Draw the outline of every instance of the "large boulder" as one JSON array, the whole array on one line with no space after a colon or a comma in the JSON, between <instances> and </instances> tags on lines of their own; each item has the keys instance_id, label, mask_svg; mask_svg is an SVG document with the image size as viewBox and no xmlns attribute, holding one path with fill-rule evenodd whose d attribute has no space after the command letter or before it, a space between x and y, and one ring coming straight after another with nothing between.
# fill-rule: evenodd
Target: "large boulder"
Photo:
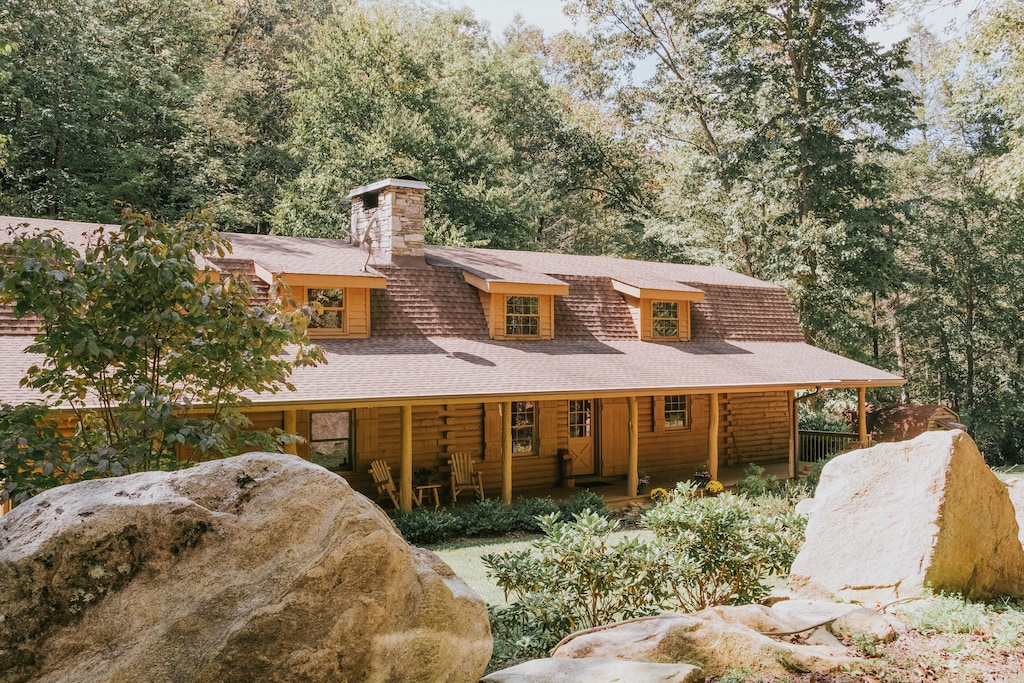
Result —
<instances>
[{"instance_id":1,"label":"large boulder","mask_svg":"<svg viewBox=\"0 0 1024 683\"><path fill-rule=\"evenodd\" d=\"M1024 592L1024 555L1014 511L1006 486L992 473L970 437L958 430L949 432L930 432L907 442L885 444L844 454L829 462L823 470L808 525L805 542L792 567L789 584L795 593L805 597L850 600L862 602L883 601L919 595L926 589L951 590L975 599Z\"/></svg>"},{"instance_id":2,"label":"large boulder","mask_svg":"<svg viewBox=\"0 0 1024 683\"><path fill-rule=\"evenodd\" d=\"M632 682L655 683L703 683L706 678L699 667L681 663L655 663L589 658L572 659L562 658L548 658L529 661L491 674L481 680L487 683L621 683Z\"/></svg>"},{"instance_id":3,"label":"large boulder","mask_svg":"<svg viewBox=\"0 0 1024 683\"><path fill-rule=\"evenodd\" d=\"M582 634L561 645L552 653L552 657L618 659L641 662L668 663L686 663L700 666L708 676L721 676L734 669L746 669L755 674L786 677L794 673L839 671L858 667L863 661L849 655L845 649L822 646L797 645L768 637L743 624L726 621L730 613L719 610L687 615L670 615L622 623L603 630ZM769 616L744 613L739 619L746 621L755 616L758 621Z\"/></svg>"},{"instance_id":4,"label":"large boulder","mask_svg":"<svg viewBox=\"0 0 1024 683\"><path fill-rule=\"evenodd\" d=\"M270 681L477 681L486 668L492 646L485 603L433 554L407 545L384 513L335 474L293 456L258 453L206 463L175 473L150 473L72 484L39 495L0 520L0 680L193 682Z\"/></svg>"},{"instance_id":5,"label":"large boulder","mask_svg":"<svg viewBox=\"0 0 1024 683\"><path fill-rule=\"evenodd\" d=\"M1019 529L1019 539L1024 546L1024 479L1016 478L1007 482L1008 492L1015 509L1016 517Z\"/></svg>"}]
</instances>

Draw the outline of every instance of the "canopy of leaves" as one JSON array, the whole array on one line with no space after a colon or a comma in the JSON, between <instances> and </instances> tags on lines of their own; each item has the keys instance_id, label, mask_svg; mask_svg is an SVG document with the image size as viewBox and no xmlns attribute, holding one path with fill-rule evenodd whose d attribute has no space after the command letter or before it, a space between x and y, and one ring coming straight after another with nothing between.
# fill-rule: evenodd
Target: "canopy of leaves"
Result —
<instances>
[{"instance_id":1,"label":"canopy of leaves","mask_svg":"<svg viewBox=\"0 0 1024 683\"><path fill-rule=\"evenodd\" d=\"M555 222L591 219L594 207L623 206L643 192L637 178L639 161L619 144L571 120L564 100L543 78L536 57L514 46L497 47L466 11L428 11L410 3L356 4L325 22L316 33L308 51L296 58L293 101L297 114L291 145L303 168L275 210L275 230L296 235L338 236L345 233L348 190L376 179L409 175L423 179L432 187L427 196L428 240L437 243L485 243L496 248L535 248ZM572 226L559 226L562 234Z\"/></svg>"},{"instance_id":2,"label":"canopy of leaves","mask_svg":"<svg viewBox=\"0 0 1024 683\"><path fill-rule=\"evenodd\" d=\"M243 278L221 277L197 264L225 254L227 246L205 214L171 225L126 211L120 231L95 230L79 249L54 231L17 233L11 242L0 247L0 261L8 264L0 278L0 302L13 303L15 316L35 315L42 329L27 350L42 355L42 362L30 368L21 384L37 389L46 399L45 410L39 406L5 407L0 416L0 452L8 479L6 494L32 495L40 483L33 475L81 478L155 469L172 469L200 458L233 454L246 443L275 448L271 435L247 430L248 421L239 410L250 403L243 392L275 392L287 386L292 367L322 360L322 351L304 338L306 315L276 293L265 305L252 306L253 289ZM56 411L70 412L72 436L58 431Z\"/></svg>"}]
</instances>

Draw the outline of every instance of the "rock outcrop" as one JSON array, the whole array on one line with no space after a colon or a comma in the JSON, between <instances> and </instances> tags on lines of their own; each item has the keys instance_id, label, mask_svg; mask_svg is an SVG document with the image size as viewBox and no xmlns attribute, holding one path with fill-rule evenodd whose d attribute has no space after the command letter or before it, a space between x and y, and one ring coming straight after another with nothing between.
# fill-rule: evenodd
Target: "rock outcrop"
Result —
<instances>
[{"instance_id":1,"label":"rock outcrop","mask_svg":"<svg viewBox=\"0 0 1024 683\"><path fill-rule=\"evenodd\" d=\"M721 676L734 669L746 669L755 674L786 677L795 672L830 672L858 666L862 661L849 655L844 648L792 644L762 634L741 623L731 623L729 611L717 608L690 615L664 615L657 618L627 622L596 632L579 635L556 649L551 657L613 659L659 663L685 663L699 666L708 676ZM736 615L739 621L753 621L762 626L772 623L770 611L760 614L746 610Z\"/></svg>"},{"instance_id":2,"label":"rock outcrop","mask_svg":"<svg viewBox=\"0 0 1024 683\"><path fill-rule=\"evenodd\" d=\"M69 485L39 495L0 520L0 679L13 682L133 680L150 682L313 681L478 681L489 659L492 645L484 602L431 553L407 545L384 513L338 476L295 457L262 453L209 462L176 473L147 473Z\"/></svg>"},{"instance_id":3,"label":"rock outcrop","mask_svg":"<svg viewBox=\"0 0 1024 683\"><path fill-rule=\"evenodd\" d=\"M705 676L700 668L686 664L651 663L589 658L572 659L564 658L548 658L529 661L491 674L482 679L485 683L621 683L632 682L655 683L703 683Z\"/></svg>"},{"instance_id":4,"label":"rock outcrop","mask_svg":"<svg viewBox=\"0 0 1024 683\"><path fill-rule=\"evenodd\" d=\"M957 591L975 599L1024 592L1024 556L1013 506L1005 485L992 473L971 438L959 430L948 432L929 432L911 441L880 445L842 455L825 465L816 494L804 544L792 567L790 585L794 592L805 597L852 600L867 603L920 595L926 589Z\"/></svg>"}]
</instances>

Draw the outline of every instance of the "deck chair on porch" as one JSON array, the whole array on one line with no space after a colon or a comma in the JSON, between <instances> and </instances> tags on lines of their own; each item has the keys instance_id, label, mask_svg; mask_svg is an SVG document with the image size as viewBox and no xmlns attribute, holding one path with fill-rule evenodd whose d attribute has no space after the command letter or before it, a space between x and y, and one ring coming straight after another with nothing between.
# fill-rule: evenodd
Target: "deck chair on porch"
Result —
<instances>
[{"instance_id":1,"label":"deck chair on porch","mask_svg":"<svg viewBox=\"0 0 1024 683\"><path fill-rule=\"evenodd\" d=\"M400 506L398 498L398 493L392 477L390 468L386 461L382 460L375 460L371 462L371 468L369 472L377 489L378 496L377 499L379 503L385 496L389 496L396 511Z\"/></svg>"},{"instance_id":2,"label":"deck chair on porch","mask_svg":"<svg viewBox=\"0 0 1024 683\"><path fill-rule=\"evenodd\" d=\"M472 455L468 453L454 453L449 460L451 472L451 502L455 503L460 492L468 490L473 491L478 499L482 501L485 498L481 473L473 471Z\"/></svg>"}]
</instances>

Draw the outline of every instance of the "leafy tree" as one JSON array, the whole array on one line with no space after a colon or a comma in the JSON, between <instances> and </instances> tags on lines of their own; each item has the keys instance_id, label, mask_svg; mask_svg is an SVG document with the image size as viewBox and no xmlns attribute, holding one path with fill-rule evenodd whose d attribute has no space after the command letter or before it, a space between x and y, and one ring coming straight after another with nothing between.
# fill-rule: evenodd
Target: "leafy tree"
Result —
<instances>
[{"instance_id":1,"label":"leafy tree","mask_svg":"<svg viewBox=\"0 0 1024 683\"><path fill-rule=\"evenodd\" d=\"M188 0L159 0L147 2L105 0L61 1L41 4L22 0L12 0L0 6L0 43L9 42L10 51L0 55L0 73L6 73L8 82L0 92L0 134L10 136L7 164L0 175L0 211L15 215L44 215L110 222L116 218L115 199L143 206L169 206L167 190L174 182L175 168L168 148L182 131L181 111L195 94L210 41L205 3Z\"/></svg>"},{"instance_id":2,"label":"leafy tree","mask_svg":"<svg viewBox=\"0 0 1024 683\"><path fill-rule=\"evenodd\" d=\"M862 345L865 331L848 315L851 309L865 309L865 296L884 290L893 277L893 213L886 200L886 174L876 155L886 148L884 136L901 136L910 121L911 99L902 87L896 70L904 64L901 51L886 52L865 37L866 25L877 18L875 3L858 0L756 0L682 3L665 0L571 0L567 8L590 23L591 50L582 62L589 71L597 66L613 77L600 82L588 74L586 84L609 88L621 107L662 144L670 169L664 178L667 215L658 230L681 259L720 263L787 286L795 300L806 333L820 343L850 349ZM641 60L654 64L654 75L639 87L623 81Z\"/></svg>"},{"instance_id":3,"label":"leafy tree","mask_svg":"<svg viewBox=\"0 0 1024 683\"><path fill-rule=\"evenodd\" d=\"M333 236L346 233L336 216L345 215L347 191L381 177L411 175L427 180L433 190L427 195L428 239L434 242L487 244L494 247L525 248L576 241L568 236L599 208L627 204L642 188L636 154L625 153L621 144L573 121L560 93L544 82L537 57L514 35L505 46L495 45L466 11L429 11L410 3L353 4L325 22L313 38L308 51L296 57L293 101L297 114L291 143L293 154L307 165L285 192L275 211L275 230L291 234Z\"/></svg>"},{"instance_id":4,"label":"leafy tree","mask_svg":"<svg viewBox=\"0 0 1024 683\"><path fill-rule=\"evenodd\" d=\"M219 278L200 262L223 256L229 247L204 213L173 225L126 211L120 231L95 230L78 245L54 231L18 233L0 248L0 261L8 263L0 281L0 302L13 303L15 316L35 315L41 329L27 350L41 355L41 361L30 368L21 383L42 393L44 402L0 409L0 453L7 482L2 496L22 500L43 488L67 481L158 469L174 469L199 459L233 454L246 445L274 448L291 437L248 431L249 420L240 412L249 402L245 392L275 392L287 386L292 367L321 361L323 353L303 336L307 317L277 292L264 304L253 306L251 285L242 278ZM73 417L71 428L62 432L60 420Z\"/></svg>"}]
</instances>

